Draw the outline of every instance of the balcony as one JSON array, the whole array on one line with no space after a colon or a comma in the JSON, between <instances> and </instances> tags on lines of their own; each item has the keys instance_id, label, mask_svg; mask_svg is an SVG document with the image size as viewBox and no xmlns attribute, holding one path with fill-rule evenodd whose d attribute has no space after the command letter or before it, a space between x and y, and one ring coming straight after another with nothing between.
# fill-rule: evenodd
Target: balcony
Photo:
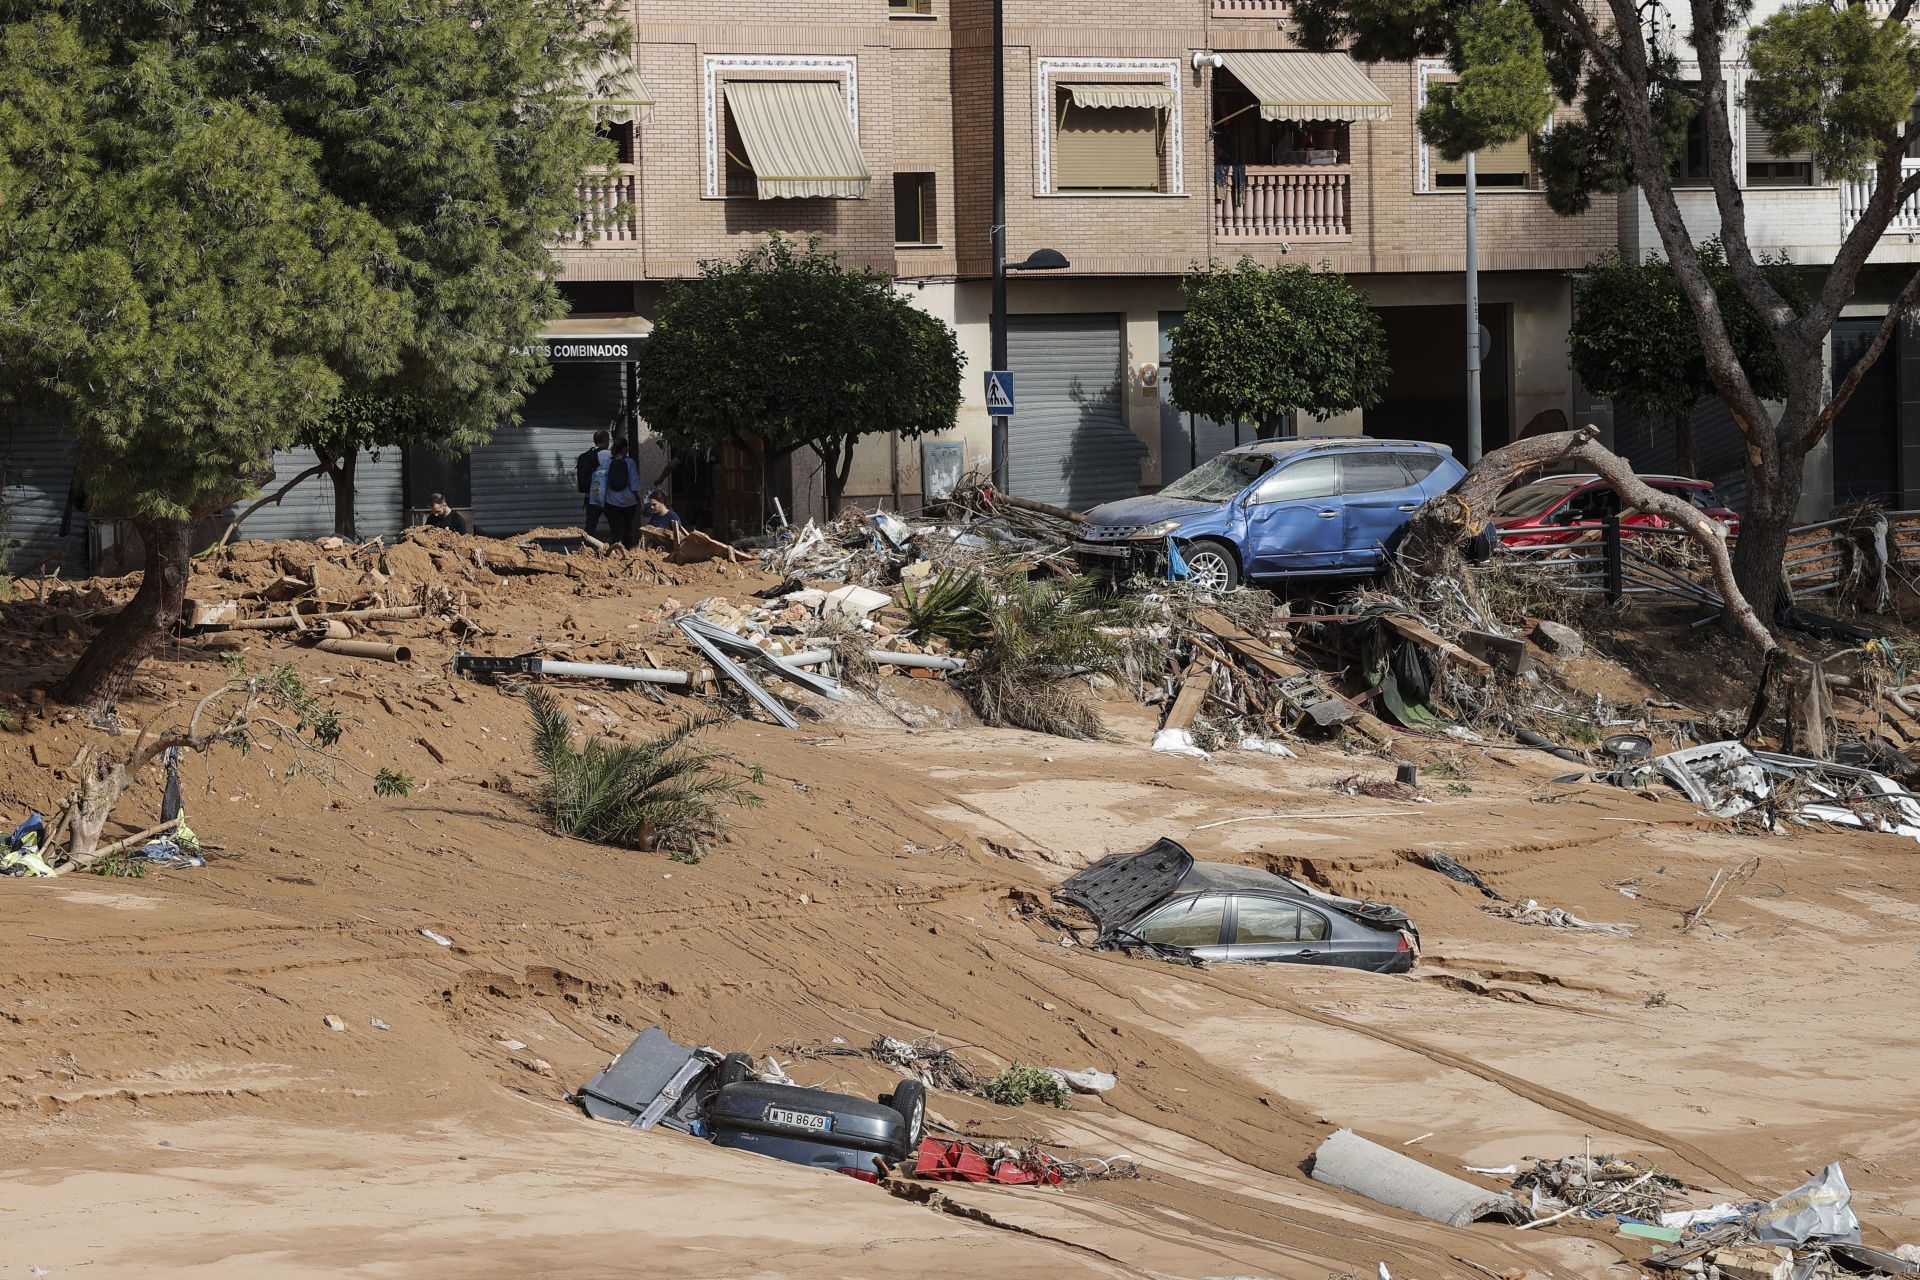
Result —
<instances>
[{"instance_id":1,"label":"balcony","mask_svg":"<svg viewBox=\"0 0 1920 1280\"><path fill-rule=\"evenodd\" d=\"M1216 238L1227 242L1336 240L1351 237L1350 190L1352 169L1347 165L1248 166L1232 169L1224 182L1216 183L1214 225Z\"/></svg>"},{"instance_id":2,"label":"balcony","mask_svg":"<svg viewBox=\"0 0 1920 1280\"><path fill-rule=\"evenodd\" d=\"M637 211L635 170L631 165L616 165L606 172L590 176L578 189L583 207L579 223L574 233L563 240L570 245L600 244L626 247L637 243L640 238Z\"/></svg>"},{"instance_id":3,"label":"balcony","mask_svg":"<svg viewBox=\"0 0 1920 1280\"><path fill-rule=\"evenodd\" d=\"M1842 238L1852 230L1874 193L1871 181L1844 183L1841 187L1843 225L1840 229ZM1920 235L1920 195L1906 202L1895 214L1887 226L1886 235ZM1902 180L1909 179L1920 170L1920 159L1908 158L1902 160Z\"/></svg>"},{"instance_id":4,"label":"balcony","mask_svg":"<svg viewBox=\"0 0 1920 1280\"><path fill-rule=\"evenodd\" d=\"M1215 18L1279 18L1290 15L1291 0L1211 0L1211 16Z\"/></svg>"}]
</instances>

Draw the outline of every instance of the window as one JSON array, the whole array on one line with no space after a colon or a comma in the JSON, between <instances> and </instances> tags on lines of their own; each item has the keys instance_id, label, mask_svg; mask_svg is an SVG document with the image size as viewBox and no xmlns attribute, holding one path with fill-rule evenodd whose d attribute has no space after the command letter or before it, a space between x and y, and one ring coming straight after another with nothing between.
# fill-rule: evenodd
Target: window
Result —
<instances>
[{"instance_id":1,"label":"window","mask_svg":"<svg viewBox=\"0 0 1920 1280\"><path fill-rule=\"evenodd\" d=\"M727 102L724 114L724 193L731 197L754 197L757 192L756 177L737 123L733 103Z\"/></svg>"},{"instance_id":2,"label":"window","mask_svg":"<svg viewBox=\"0 0 1920 1280\"><path fill-rule=\"evenodd\" d=\"M1343 457L1340 490L1343 494L1362 494L1404 489L1412 483L1393 453L1354 453Z\"/></svg>"},{"instance_id":3,"label":"window","mask_svg":"<svg viewBox=\"0 0 1920 1280\"><path fill-rule=\"evenodd\" d=\"M1620 501L1616 492L1609 487L1603 485L1579 494L1570 500L1560 513L1564 516L1569 514L1572 520L1583 523L1599 521L1609 516L1617 516L1620 512Z\"/></svg>"},{"instance_id":4,"label":"window","mask_svg":"<svg viewBox=\"0 0 1920 1280\"><path fill-rule=\"evenodd\" d=\"M1161 191L1165 111L1154 106L1085 105L1092 89L1109 90L1110 86L1065 86L1056 94L1054 188L1060 192ZM1140 86L1141 95L1168 92Z\"/></svg>"},{"instance_id":5,"label":"window","mask_svg":"<svg viewBox=\"0 0 1920 1280\"><path fill-rule=\"evenodd\" d=\"M1483 149L1476 153L1476 189L1533 189L1536 185L1532 152L1533 138L1523 138L1496 146ZM1464 189L1466 158L1451 160L1444 158L1438 150L1422 144L1428 158L1429 190ZM1452 85L1458 81L1452 73L1427 73L1424 77L1422 99L1428 95L1426 87Z\"/></svg>"},{"instance_id":6,"label":"window","mask_svg":"<svg viewBox=\"0 0 1920 1280\"><path fill-rule=\"evenodd\" d=\"M1233 942L1237 944L1265 944L1323 941L1328 937L1328 921L1318 913L1295 904L1269 898L1239 897L1236 901L1236 920Z\"/></svg>"},{"instance_id":7,"label":"window","mask_svg":"<svg viewBox=\"0 0 1920 1280\"><path fill-rule=\"evenodd\" d=\"M1437 454L1429 452L1416 452L1394 454L1402 466L1406 468L1414 484L1422 481L1440 466L1441 457Z\"/></svg>"},{"instance_id":8,"label":"window","mask_svg":"<svg viewBox=\"0 0 1920 1280\"><path fill-rule=\"evenodd\" d=\"M889 16L926 16L932 14L931 0L888 0L888 8Z\"/></svg>"},{"instance_id":9,"label":"window","mask_svg":"<svg viewBox=\"0 0 1920 1280\"><path fill-rule=\"evenodd\" d=\"M1237 497L1249 484L1272 468L1271 458L1258 454L1227 453L1218 455L1163 488L1160 496L1207 502L1225 502Z\"/></svg>"},{"instance_id":10,"label":"window","mask_svg":"<svg viewBox=\"0 0 1920 1280\"><path fill-rule=\"evenodd\" d=\"M1200 895L1165 907L1147 920L1137 932L1139 937L1149 943L1180 947L1198 947L1218 945L1224 919L1225 897L1218 895Z\"/></svg>"},{"instance_id":11,"label":"window","mask_svg":"<svg viewBox=\"0 0 1920 1280\"><path fill-rule=\"evenodd\" d=\"M1748 116L1745 126L1745 169L1747 186L1810 186L1813 182L1813 158L1810 152L1797 152L1781 155L1774 154L1772 134Z\"/></svg>"},{"instance_id":12,"label":"window","mask_svg":"<svg viewBox=\"0 0 1920 1280\"><path fill-rule=\"evenodd\" d=\"M928 245L938 243L934 215L934 175L930 173L895 173L894 178L895 224L895 244L900 245Z\"/></svg>"},{"instance_id":13,"label":"window","mask_svg":"<svg viewBox=\"0 0 1920 1280\"><path fill-rule=\"evenodd\" d=\"M614 161L619 164L629 165L634 163L634 124L630 121L607 121L598 125L596 131L599 136L612 142L615 152Z\"/></svg>"},{"instance_id":14,"label":"window","mask_svg":"<svg viewBox=\"0 0 1920 1280\"><path fill-rule=\"evenodd\" d=\"M1683 149L1674 167L1673 182L1676 187L1704 187L1712 184L1707 161L1706 114L1704 108L1696 111L1688 120Z\"/></svg>"},{"instance_id":15,"label":"window","mask_svg":"<svg viewBox=\"0 0 1920 1280\"><path fill-rule=\"evenodd\" d=\"M1337 493L1337 460L1330 455L1297 461L1277 471L1256 490L1252 501L1262 504L1330 497Z\"/></svg>"}]
</instances>

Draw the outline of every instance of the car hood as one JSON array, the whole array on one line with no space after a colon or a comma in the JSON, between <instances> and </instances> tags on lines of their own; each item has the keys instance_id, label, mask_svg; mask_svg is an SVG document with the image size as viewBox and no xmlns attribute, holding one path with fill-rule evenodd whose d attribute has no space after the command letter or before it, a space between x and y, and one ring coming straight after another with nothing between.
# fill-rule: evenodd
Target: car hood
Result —
<instances>
[{"instance_id":1,"label":"car hood","mask_svg":"<svg viewBox=\"0 0 1920 1280\"><path fill-rule=\"evenodd\" d=\"M1145 495L1099 505L1084 514L1088 526L1143 526L1170 519L1186 519L1214 511L1225 504L1191 499L1165 497L1160 495Z\"/></svg>"},{"instance_id":2,"label":"car hood","mask_svg":"<svg viewBox=\"0 0 1920 1280\"><path fill-rule=\"evenodd\" d=\"M1163 838L1144 851L1108 855L1067 879L1055 891L1055 898L1086 910L1103 934L1128 923L1170 895L1194 867L1194 857L1177 842Z\"/></svg>"}]
</instances>

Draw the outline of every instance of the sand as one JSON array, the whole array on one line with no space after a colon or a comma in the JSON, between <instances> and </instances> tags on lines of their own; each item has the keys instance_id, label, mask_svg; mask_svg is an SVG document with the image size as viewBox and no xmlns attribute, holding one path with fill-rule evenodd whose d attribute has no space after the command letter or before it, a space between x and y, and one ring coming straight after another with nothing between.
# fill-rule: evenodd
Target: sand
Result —
<instances>
[{"instance_id":1,"label":"sand","mask_svg":"<svg viewBox=\"0 0 1920 1280\"><path fill-rule=\"evenodd\" d=\"M917 1276L933 1268L1056 1276L1370 1275L1385 1261L1394 1276L1617 1275L1648 1248L1599 1227L1445 1229L1316 1185L1301 1170L1317 1141L1343 1124L1450 1170L1592 1148L1657 1162L1711 1199L1782 1192L1827 1160L1843 1161L1871 1243L1919 1241L1920 994L1910 981L1920 916L1914 842L1853 833L1734 834L1672 798L1548 782L1565 764L1527 752L1461 753L1461 772L1414 805L1339 794L1335 779L1390 772L1384 762L1318 746L1296 762L1232 752L1206 764L1149 753L1150 712L1114 705L1114 743L1072 743L970 725L936 683L893 679L887 688L927 709L916 729L869 706L827 709L797 732L738 720L711 731L710 744L765 774L760 799L698 866L552 837L531 810L523 708L506 692L446 675L458 642L427 621L377 628L414 646L412 667L363 664L248 636L251 661L291 661L347 713L336 783L283 779L284 755L220 752L186 764L189 816L213 849L208 867L127 879L0 880L0 1274L112 1276ZM884 1067L842 1058L796 1060L775 1046L935 1035L986 1071L1016 1060L1115 1071L1119 1087L1060 1112L935 1094L933 1112L964 1130L1138 1160L1143 1178L1056 1191L929 1187L930 1203L665 1133L640 1135L585 1120L564 1096L652 1022L683 1040L778 1054L801 1082L874 1094L891 1083ZM1267 866L1407 907L1426 949L1403 978L1287 966L1187 968L1066 947L1043 909L1047 887L1096 857L1167 834L1204 856ZM665 602L744 594L770 580L746 569L642 561L618 570L462 579L487 653L566 643L574 656L681 655L660 627ZM21 729L0 735L0 795L9 813L56 803L77 745L113 739L20 701ZM1451 852L1505 894L1636 927L1628 939L1536 928L1486 914L1480 895L1409 860L1426 848ZM125 709L127 722L223 678L213 642L192 641L160 656ZM630 692L580 687L568 695L580 722L636 735L686 715ZM24 695L77 641L35 633L16 604L6 692ZM1714 872L1759 854L1762 868L1689 934L1675 928ZM407 798L375 799L369 778L387 766L419 779ZM158 804L158 778L128 802L129 824ZM458 545L419 574L457 572Z\"/></svg>"}]
</instances>

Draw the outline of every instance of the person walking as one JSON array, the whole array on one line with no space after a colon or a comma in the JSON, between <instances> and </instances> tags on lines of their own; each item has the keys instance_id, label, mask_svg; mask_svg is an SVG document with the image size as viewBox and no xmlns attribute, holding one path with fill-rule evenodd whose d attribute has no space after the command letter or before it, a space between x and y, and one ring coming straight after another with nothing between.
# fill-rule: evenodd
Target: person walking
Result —
<instances>
[{"instance_id":1,"label":"person walking","mask_svg":"<svg viewBox=\"0 0 1920 1280\"><path fill-rule=\"evenodd\" d=\"M604 507L609 526L610 538L629 548L635 544L639 499L637 466L631 458L627 439L621 438L612 442L604 489L605 493Z\"/></svg>"},{"instance_id":2,"label":"person walking","mask_svg":"<svg viewBox=\"0 0 1920 1280\"><path fill-rule=\"evenodd\" d=\"M605 470L611 458L609 432L600 429L593 434L591 447L580 454L576 460L576 478L578 488L584 499L584 532L590 537L595 536L604 512L604 477L601 473ZM601 481L601 487L596 489L596 478Z\"/></svg>"}]
</instances>

